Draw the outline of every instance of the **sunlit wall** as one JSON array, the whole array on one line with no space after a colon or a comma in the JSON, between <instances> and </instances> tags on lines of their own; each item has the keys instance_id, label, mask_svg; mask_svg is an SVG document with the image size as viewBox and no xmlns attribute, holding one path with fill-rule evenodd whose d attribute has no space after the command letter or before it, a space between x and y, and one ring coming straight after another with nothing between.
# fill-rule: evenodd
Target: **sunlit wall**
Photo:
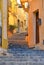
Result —
<instances>
[{"instance_id":1,"label":"sunlit wall","mask_svg":"<svg viewBox=\"0 0 44 65\"><path fill-rule=\"evenodd\" d=\"M10 4L9 2L9 23L7 24L11 25L15 25L18 26L18 18L20 21L20 27L19 25L20 29L20 31L25 31L25 30L27 26L27 21L28 23L27 17L28 17L26 12L25 11L21 6L21 8L19 7L21 4L19 0L9 0ZM23 27L21 27L22 26L21 23L23 23Z\"/></svg>"}]
</instances>

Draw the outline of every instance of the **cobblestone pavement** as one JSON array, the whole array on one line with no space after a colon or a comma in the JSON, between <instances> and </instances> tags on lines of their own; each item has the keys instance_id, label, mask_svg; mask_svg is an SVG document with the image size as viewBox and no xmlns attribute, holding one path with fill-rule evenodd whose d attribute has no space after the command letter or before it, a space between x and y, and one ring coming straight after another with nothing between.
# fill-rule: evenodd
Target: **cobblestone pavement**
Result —
<instances>
[{"instance_id":1,"label":"cobblestone pavement","mask_svg":"<svg viewBox=\"0 0 44 65\"><path fill-rule=\"evenodd\" d=\"M33 49L29 49L28 46L25 44L26 42L25 43L23 42L22 44L21 42L18 42L17 44L14 45L14 44L10 43L8 47L9 48L8 51L7 51L9 54L8 56L4 54L4 55L0 55L0 65L44 65L44 51L41 51L38 46L35 48ZM15 39L18 40L19 39L19 40L24 40L25 39L25 33L22 34L20 34L21 35L17 34L17 36L15 36L13 35L13 38L12 39L9 39L10 42L11 40L15 40ZM19 43L21 43L22 45L19 45ZM14 43L13 41L12 41ZM16 35L16 34L15 34ZM23 36L22 35L23 35ZM15 42L16 43L16 42Z\"/></svg>"},{"instance_id":2,"label":"cobblestone pavement","mask_svg":"<svg viewBox=\"0 0 44 65\"><path fill-rule=\"evenodd\" d=\"M44 65L44 51L36 50L34 50L26 48L17 48L19 47L16 48L12 47L14 48L10 48L9 47L8 52L10 55L8 56L4 55L0 55L0 65Z\"/></svg>"}]
</instances>

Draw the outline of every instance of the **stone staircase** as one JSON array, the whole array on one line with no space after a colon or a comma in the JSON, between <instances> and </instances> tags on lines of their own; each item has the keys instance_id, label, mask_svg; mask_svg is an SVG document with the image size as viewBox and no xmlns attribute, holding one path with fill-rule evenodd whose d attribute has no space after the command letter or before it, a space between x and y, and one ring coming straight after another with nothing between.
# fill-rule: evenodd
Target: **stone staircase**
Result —
<instances>
[{"instance_id":1,"label":"stone staircase","mask_svg":"<svg viewBox=\"0 0 44 65\"><path fill-rule=\"evenodd\" d=\"M9 54L11 51L11 55L12 54L14 55L9 56L3 55L5 56L0 56L0 65L44 65L44 51L34 50L32 50L28 49L23 51L23 50L18 51L20 50L17 48L17 51L10 49L8 49Z\"/></svg>"},{"instance_id":2,"label":"stone staircase","mask_svg":"<svg viewBox=\"0 0 44 65\"><path fill-rule=\"evenodd\" d=\"M8 38L9 45L8 45L8 53L12 54L10 56L0 56L0 65L44 65L44 51L38 50L36 49L35 51L34 49L30 49L28 48L27 43L26 41L23 41L23 40L25 40L26 33L21 33L21 34L13 34L13 36L11 38ZM19 40L20 40L20 41ZM15 42L16 41L16 42ZM18 41L19 41L19 42ZM22 41L23 41L23 42ZM22 42L22 43L21 42ZM25 43L24 43L25 42Z\"/></svg>"},{"instance_id":3,"label":"stone staircase","mask_svg":"<svg viewBox=\"0 0 44 65\"><path fill-rule=\"evenodd\" d=\"M25 45L26 44L27 46L27 43L25 39L27 35L27 33L25 32L23 33L17 33L12 35L12 37L8 38L8 43L11 44L15 44ZM18 46L19 45L17 45L17 46Z\"/></svg>"}]
</instances>

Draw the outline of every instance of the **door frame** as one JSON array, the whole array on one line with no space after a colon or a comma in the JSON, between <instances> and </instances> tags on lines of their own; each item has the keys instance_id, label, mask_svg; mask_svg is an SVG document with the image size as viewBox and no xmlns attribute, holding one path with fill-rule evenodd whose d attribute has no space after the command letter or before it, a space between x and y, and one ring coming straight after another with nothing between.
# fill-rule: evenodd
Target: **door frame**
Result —
<instances>
[{"instance_id":1,"label":"door frame","mask_svg":"<svg viewBox=\"0 0 44 65\"><path fill-rule=\"evenodd\" d=\"M34 26L34 43L36 43L37 45L40 41L40 37L39 39L39 42L37 43L35 42L37 41L36 38L36 12L39 12L39 9L38 9L33 12L33 16ZM40 35L39 34L39 36L40 36Z\"/></svg>"}]
</instances>

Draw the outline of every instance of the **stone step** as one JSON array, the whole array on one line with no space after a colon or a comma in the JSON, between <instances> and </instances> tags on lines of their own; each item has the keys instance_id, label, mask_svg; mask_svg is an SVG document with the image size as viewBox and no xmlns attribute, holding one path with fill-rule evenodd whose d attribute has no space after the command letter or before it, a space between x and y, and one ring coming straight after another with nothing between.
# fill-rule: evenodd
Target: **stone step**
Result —
<instances>
[{"instance_id":1,"label":"stone step","mask_svg":"<svg viewBox=\"0 0 44 65\"><path fill-rule=\"evenodd\" d=\"M12 37L14 36L10 37L12 38L8 38L8 40L25 40L26 36L21 36L23 37L19 36L15 37L17 36Z\"/></svg>"},{"instance_id":2,"label":"stone step","mask_svg":"<svg viewBox=\"0 0 44 65\"><path fill-rule=\"evenodd\" d=\"M19 44L23 45L21 44L27 44L26 40L16 40L12 39L14 40L10 39L12 40L8 40L8 43L17 44L15 43Z\"/></svg>"},{"instance_id":3,"label":"stone step","mask_svg":"<svg viewBox=\"0 0 44 65\"><path fill-rule=\"evenodd\" d=\"M24 33L16 33L12 35L14 36L27 36L29 34L26 32L22 32Z\"/></svg>"},{"instance_id":4,"label":"stone step","mask_svg":"<svg viewBox=\"0 0 44 65\"><path fill-rule=\"evenodd\" d=\"M29 50L31 49L27 50L27 53L26 51L22 52L22 53L18 51L16 54L16 51L13 51L14 55L12 56L0 56L0 65L44 65L44 51L39 51L41 50L37 51L38 50L34 51L36 50ZM9 49L9 51L10 51L10 50ZM15 53L14 54L14 52L15 52Z\"/></svg>"},{"instance_id":5,"label":"stone step","mask_svg":"<svg viewBox=\"0 0 44 65\"><path fill-rule=\"evenodd\" d=\"M8 48L17 48L15 49L20 48L28 48L27 42L20 42L14 43L16 42L12 43L14 42L10 43L9 42Z\"/></svg>"},{"instance_id":6,"label":"stone step","mask_svg":"<svg viewBox=\"0 0 44 65\"><path fill-rule=\"evenodd\" d=\"M11 47L11 44L16 44L18 45L15 47L18 47L20 43L21 46L27 45L27 43L25 39L26 38L25 33L20 33L22 34L15 34L10 38L8 38L9 47ZM15 46L16 45L14 45L14 46Z\"/></svg>"},{"instance_id":7,"label":"stone step","mask_svg":"<svg viewBox=\"0 0 44 65\"><path fill-rule=\"evenodd\" d=\"M10 38L8 38L8 42L11 43L15 43L13 44L18 43L22 44L26 43L26 39L25 41L26 36L21 36L21 34L15 34ZM17 37L17 35L18 35L18 36Z\"/></svg>"}]
</instances>

